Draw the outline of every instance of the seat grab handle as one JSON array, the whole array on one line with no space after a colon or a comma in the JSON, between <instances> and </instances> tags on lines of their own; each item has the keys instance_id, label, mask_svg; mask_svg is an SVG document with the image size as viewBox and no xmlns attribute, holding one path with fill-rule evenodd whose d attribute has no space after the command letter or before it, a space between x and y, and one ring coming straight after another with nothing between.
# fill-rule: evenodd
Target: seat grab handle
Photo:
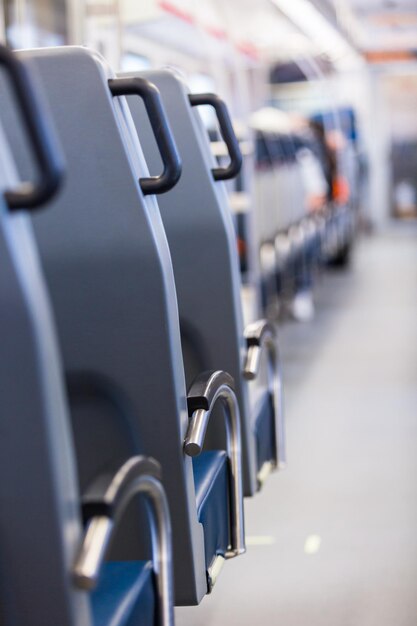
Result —
<instances>
[{"instance_id":1,"label":"seat grab handle","mask_svg":"<svg viewBox=\"0 0 417 626\"><path fill-rule=\"evenodd\" d=\"M215 181L227 180L234 178L238 175L241 169L243 160L242 154L237 140L226 104L220 97L215 94L207 93L202 94L190 94L189 99L191 106L198 106L209 105L214 108L217 118L223 139L228 149L230 160L228 167L219 167L211 169Z\"/></svg>"},{"instance_id":2,"label":"seat grab handle","mask_svg":"<svg viewBox=\"0 0 417 626\"><path fill-rule=\"evenodd\" d=\"M22 182L18 188L5 191L4 196L10 210L33 209L41 208L45 204L53 197L60 187L64 173L64 161L55 136L42 106L42 102L29 73L23 62L10 50L6 46L0 45L0 66L3 66L9 78L14 95L21 114L21 118L38 168L39 177L36 183L28 182Z\"/></svg>"},{"instance_id":3,"label":"seat grab handle","mask_svg":"<svg viewBox=\"0 0 417 626\"><path fill-rule=\"evenodd\" d=\"M181 160L173 136L158 88L148 80L140 77L121 78L109 79L108 83L111 94L115 97L136 95L142 99L151 125L164 167L162 174L158 176L143 177L138 180L144 195L165 193L174 187L180 178L182 167Z\"/></svg>"}]
</instances>

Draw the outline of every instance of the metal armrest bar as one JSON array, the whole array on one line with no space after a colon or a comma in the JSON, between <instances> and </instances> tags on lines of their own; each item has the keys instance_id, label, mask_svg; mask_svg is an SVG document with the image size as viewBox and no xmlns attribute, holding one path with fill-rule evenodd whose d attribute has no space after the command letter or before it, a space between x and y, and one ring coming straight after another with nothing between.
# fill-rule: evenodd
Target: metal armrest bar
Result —
<instances>
[{"instance_id":1,"label":"metal armrest bar","mask_svg":"<svg viewBox=\"0 0 417 626\"><path fill-rule=\"evenodd\" d=\"M205 436L212 411L217 401L221 401L224 407L227 442L227 452L229 460L231 476L230 487L231 544L231 550L227 554L227 559L246 552L245 541L242 481L241 466L241 433L240 416L238 402L234 390L234 381L230 375L222 371L209 371L199 375L192 385L187 398L190 420L184 444L185 453L190 456L197 456L202 452Z\"/></svg>"},{"instance_id":2,"label":"metal armrest bar","mask_svg":"<svg viewBox=\"0 0 417 626\"><path fill-rule=\"evenodd\" d=\"M247 344L247 352L244 367L244 377L248 380L253 380L258 376L261 357L264 348L267 352L267 366L268 390L273 403L274 411L275 445L275 463L277 468L284 468L286 464L285 433L285 425L283 405L283 394L281 368L279 354L277 347L275 330L271 323L263 319L248 325L245 330L245 336Z\"/></svg>"},{"instance_id":3,"label":"metal armrest bar","mask_svg":"<svg viewBox=\"0 0 417 626\"><path fill-rule=\"evenodd\" d=\"M155 460L141 456L135 456L126 461L113 476L103 475L96 480L83 498L83 513L86 523L85 535L73 572L76 585L83 590L92 590L96 586L112 536L125 509L134 496L140 494L145 497L148 508L148 518L151 529L152 543L152 557L158 597L158 626L174 626L171 529L169 511L166 496L160 481L160 466Z\"/></svg>"}]
</instances>

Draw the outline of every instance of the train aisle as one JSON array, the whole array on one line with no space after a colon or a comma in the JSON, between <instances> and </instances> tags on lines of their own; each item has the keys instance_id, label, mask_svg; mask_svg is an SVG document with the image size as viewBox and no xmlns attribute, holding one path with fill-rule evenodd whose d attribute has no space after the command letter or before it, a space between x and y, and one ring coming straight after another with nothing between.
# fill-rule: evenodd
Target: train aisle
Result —
<instances>
[{"instance_id":1,"label":"train aisle","mask_svg":"<svg viewBox=\"0 0 417 626\"><path fill-rule=\"evenodd\" d=\"M359 244L352 268L348 273L329 272L319 289L316 321L308 325L286 325L281 332L285 370L289 468L268 481L263 492L246 506L248 553L246 558L229 564L221 574L221 583L200 607L176 609L177 626L336 626L415 626L417 618L417 597L415 590L417 569L417 230L405 225Z\"/></svg>"}]
</instances>

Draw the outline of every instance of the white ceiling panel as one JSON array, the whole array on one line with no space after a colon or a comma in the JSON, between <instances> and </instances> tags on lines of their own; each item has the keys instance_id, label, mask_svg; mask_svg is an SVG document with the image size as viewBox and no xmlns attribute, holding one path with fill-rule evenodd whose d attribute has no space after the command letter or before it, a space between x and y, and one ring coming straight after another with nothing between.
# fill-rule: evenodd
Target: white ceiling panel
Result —
<instances>
[{"instance_id":1,"label":"white ceiling panel","mask_svg":"<svg viewBox=\"0 0 417 626\"><path fill-rule=\"evenodd\" d=\"M333 4L342 29L346 31L360 49L366 51L381 50L379 51L398 50L407 51L417 50L417 0L333 0Z\"/></svg>"}]
</instances>

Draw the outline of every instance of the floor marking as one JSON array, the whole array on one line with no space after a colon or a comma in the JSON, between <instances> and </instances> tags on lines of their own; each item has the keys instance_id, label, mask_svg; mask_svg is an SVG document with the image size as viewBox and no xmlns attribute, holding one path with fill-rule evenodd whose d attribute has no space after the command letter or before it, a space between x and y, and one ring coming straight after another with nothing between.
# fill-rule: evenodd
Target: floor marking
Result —
<instances>
[{"instance_id":1,"label":"floor marking","mask_svg":"<svg viewBox=\"0 0 417 626\"><path fill-rule=\"evenodd\" d=\"M277 542L276 541L275 537L271 536L247 536L246 539L246 545L249 546L268 546L273 545Z\"/></svg>"},{"instance_id":2,"label":"floor marking","mask_svg":"<svg viewBox=\"0 0 417 626\"><path fill-rule=\"evenodd\" d=\"M320 536L316 534L312 534L307 537L304 546L304 550L305 554L312 555L316 554L319 551L321 543L321 538Z\"/></svg>"}]
</instances>

